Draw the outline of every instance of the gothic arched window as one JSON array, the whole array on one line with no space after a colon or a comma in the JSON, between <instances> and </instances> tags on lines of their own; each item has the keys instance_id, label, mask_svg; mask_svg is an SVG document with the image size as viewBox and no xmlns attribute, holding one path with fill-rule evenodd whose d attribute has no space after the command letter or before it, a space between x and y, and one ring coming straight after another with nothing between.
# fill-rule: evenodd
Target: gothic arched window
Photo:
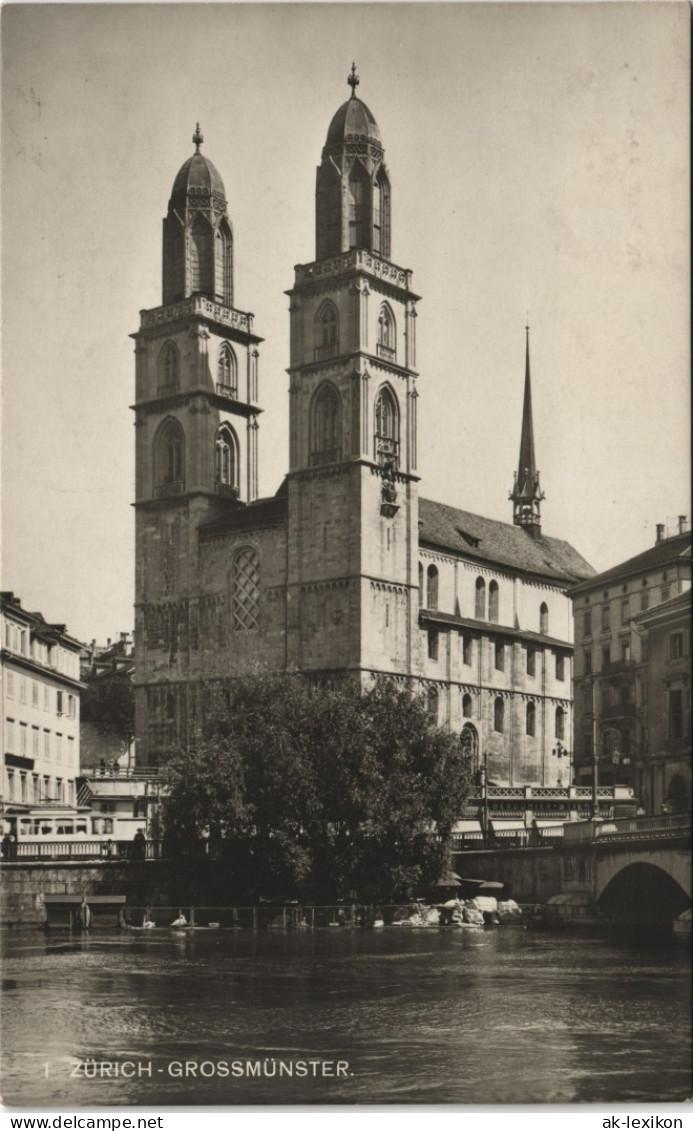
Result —
<instances>
[{"instance_id":1,"label":"gothic arched window","mask_svg":"<svg viewBox=\"0 0 693 1131\"><path fill-rule=\"evenodd\" d=\"M558 739L564 739L565 735L565 714L564 710L561 706L557 706L555 713L555 737Z\"/></svg>"},{"instance_id":2,"label":"gothic arched window","mask_svg":"<svg viewBox=\"0 0 693 1131\"><path fill-rule=\"evenodd\" d=\"M380 309L378 320L377 349L378 355L394 361L396 354L396 338L394 317L390 308L387 304L383 303Z\"/></svg>"},{"instance_id":3,"label":"gothic arched window","mask_svg":"<svg viewBox=\"0 0 693 1131\"><path fill-rule=\"evenodd\" d=\"M464 718L471 718L473 713L473 702L471 694L465 693L462 700L462 713Z\"/></svg>"},{"instance_id":4,"label":"gothic arched window","mask_svg":"<svg viewBox=\"0 0 693 1131\"><path fill-rule=\"evenodd\" d=\"M540 607L540 634L548 634L549 630L549 611L546 603L542 603Z\"/></svg>"},{"instance_id":5,"label":"gothic arched window","mask_svg":"<svg viewBox=\"0 0 693 1131\"><path fill-rule=\"evenodd\" d=\"M237 366L234 352L230 344L225 341L220 345L217 363L217 391L236 398L237 393Z\"/></svg>"},{"instance_id":6,"label":"gothic arched window","mask_svg":"<svg viewBox=\"0 0 693 1131\"><path fill-rule=\"evenodd\" d=\"M158 381L160 390L169 390L177 388L179 383L179 353L175 343L169 340L163 346L159 354L158 365Z\"/></svg>"},{"instance_id":7,"label":"gothic arched window","mask_svg":"<svg viewBox=\"0 0 693 1131\"><path fill-rule=\"evenodd\" d=\"M373 200L373 251L385 257L389 257L390 253L390 188L388 179L381 167L376 179Z\"/></svg>"},{"instance_id":8,"label":"gothic arched window","mask_svg":"<svg viewBox=\"0 0 693 1131\"><path fill-rule=\"evenodd\" d=\"M228 224L223 217L215 233L215 296L218 301L228 305L232 304L232 269L231 246L231 232Z\"/></svg>"},{"instance_id":9,"label":"gothic arched window","mask_svg":"<svg viewBox=\"0 0 693 1131\"><path fill-rule=\"evenodd\" d=\"M259 613L260 579L259 561L257 553L252 547L245 547L237 552L233 558L231 574L233 629L247 631L257 628Z\"/></svg>"},{"instance_id":10,"label":"gothic arched window","mask_svg":"<svg viewBox=\"0 0 693 1131\"><path fill-rule=\"evenodd\" d=\"M499 587L496 581L492 580L489 585L489 598L488 618L490 622L497 623L499 618Z\"/></svg>"},{"instance_id":11,"label":"gothic arched window","mask_svg":"<svg viewBox=\"0 0 693 1131\"><path fill-rule=\"evenodd\" d=\"M503 733L504 729L504 700L499 696L494 703L494 730L499 733Z\"/></svg>"},{"instance_id":12,"label":"gothic arched window","mask_svg":"<svg viewBox=\"0 0 693 1131\"><path fill-rule=\"evenodd\" d=\"M212 269L213 265L212 244L212 235L210 227L206 220L198 214L192 226L190 250L190 294L200 293L209 294L212 289Z\"/></svg>"},{"instance_id":13,"label":"gothic arched window","mask_svg":"<svg viewBox=\"0 0 693 1131\"><path fill-rule=\"evenodd\" d=\"M486 585L483 577L478 577L476 582L475 591L475 617L479 620L484 620L486 613Z\"/></svg>"},{"instance_id":14,"label":"gothic arched window","mask_svg":"<svg viewBox=\"0 0 693 1131\"><path fill-rule=\"evenodd\" d=\"M436 687L429 687L427 694L427 710L429 723L434 726L438 726L439 700L438 691Z\"/></svg>"},{"instance_id":15,"label":"gothic arched window","mask_svg":"<svg viewBox=\"0 0 693 1131\"><path fill-rule=\"evenodd\" d=\"M237 439L233 430L230 425L224 424L219 429L217 433L215 453L215 465L216 481L219 485L237 489L239 485L239 448Z\"/></svg>"},{"instance_id":16,"label":"gothic arched window","mask_svg":"<svg viewBox=\"0 0 693 1131\"><path fill-rule=\"evenodd\" d=\"M366 247L366 217L368 178L365 170L357 160L353 166L349 176L348 187L348 213L349 235L349 248Z\"/></svg>"},{"instance_id":17,"label":"gothic arched window","mask_svg":"<svg viewBox=\"0 0 693 1131\"><path fill-rule=\"evenodd\" d=\"M339 395L335 387L326 381L319 389L313 403L311 437L311 463L317 465L335 462L341 458L341 407Z\"/></svg>"},{"instance_id":18,"label":"gothic arched window","mask_svg":"<svg viewBox=\"0 0 693 1131\"><path fill-rule=\"evenodd\" d=\"M341 182L336 173L330 177L327 190L327 220L328 254L338 254L341 250L341 216L342 212L341 191Z\"/></svg>"},{"instance_id":19,"label":"gothic arched window","mask_svg":"<svg viewBox=\"0 0 693 1131\"><path fill-rule=\"evenodd\" d=\"M526 714L526 734L530 736L534 736L536 731L536 711L534 702L531 701L527 703Z\"/></svg>"},{"instance_id":20,"label":"gothic arched window","mask_svg":"<svg viewBox=\"0 0 693 1131\"><path fill-rule=\"evenodd\" d=\"M339 323L337 309L331 301L325 301L318 310L315 319L315 353L316 359L334 356L338 353L339 345Z\"/></svg>"},{"instance_id":21,"label":"gothic arched window","mask_svg":"<svg viewBox=\"0 0 693 1131\"><path fill-rule=\"evenodd\" d=\"M376 462L383 464L391 462L398 467L399 457L399 422L397 406L395 399L389 388L385 386L380 390L375 403L375 456Z\"/></svg>"},{"instance_id":22,"label":"gothic arched window","mask_svg":"<svg viewBox=\"0 0 693 1131\"><path fill-rule=\"evenodd\" d=\"M437 567L432 564L428 566L427 575L427 608L433 610L438 610L438 591L439 573Z\"/></svg>"},{"instance_id":23,"label":"gothic arched window","mask_svg":"<svg viewBox=\"0 0 693 1131\"><path fill-rule=\"evenodd\" d=\"M155 438L154 462L156 486L163 489L163 493L182 491L184 478L184 435L181 425L170 417L160 427Z\"/></svg>"},{"instance_id":24,"label":"gothic arched window","mask_svg":"<svg viewBox=\"0 0 693 1131\"><path fill-rule=\"evenodd\" d=\"M423 607L425 603L424 578L424 571L422 563L419 561L418 568L419 594L419 607Z\"/></svg>"}]
</instances>

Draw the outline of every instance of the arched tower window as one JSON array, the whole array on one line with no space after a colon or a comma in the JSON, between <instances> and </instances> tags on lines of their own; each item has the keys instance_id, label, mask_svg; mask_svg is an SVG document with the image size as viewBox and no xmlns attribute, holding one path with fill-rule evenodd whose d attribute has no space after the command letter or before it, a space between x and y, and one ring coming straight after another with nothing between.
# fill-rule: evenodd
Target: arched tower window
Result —
<instances>
[{"instance_id":1,"label":"arched tower window","mask_svg":"<svg viewBox=\"0 0 693 1131\"><path fill-rule=\"evenodd\" d=\"M425 603L424 578L424 569L422 563L419 561L418 568L419 596L419 607L423 607Z\"/></svg>"},{"instance_id":2,"label":"arched tower window","mask_svg":"<svg viewBox=\"0 0 693 1131\"><path fill-rule=\"evenodd\" d=\"M179 384L179 353L175 343L169 340L163 346L159 354L158 365L158 382L160 391L167 391L177 388Z\"/></svg>"},{"instance_id":3,"label":"arched tower window","mask_svg":"<svg viewBox=\"0 0 693 1131\"><path fill-rule=\"evenodd\" d=\"M531 701L527 703L526 712L526 734L530 736L534 736L536 732L536 711L534 702Z\"/></svg>"},{"instance_id":4,"label":"arched tower window","mask_svg":"<svg viewBox=\"0 0 693 1131\"><path fill-rule=\"evenodd\" d=\"M555 737L558 739L564 739L565 735L565 714L564 710L561 706L557 706L555 713Z\"/></svg>"},{"instance_id":5,"label":"arched tower window","mask_svg":"<svg viewBox=\"0 0 693 1131\"><path fill-rule=\"evenodd\" d=\"M429 723L434 726L438 726L439 702L439 697L437 687L429 687L427 694L427 707Z\"/></svg>"},{"instance_id":6,"label":"arched tower window","mask_svg":"<svg viewBox=\"0 0 693 1131\"><path fill-rule=\"evenodd\" d=\"M378 320L377 354L390 360L395 360L396 354L396 338L394 317L389 306L384 303L380 309Z\"/></svg>"},{"instance_id":7,"label":"arched tower window","mask_svg":"<svg viewBox=\"0 0 693 1131\"><path fill-rule=\"evenodd\" d=\"M249 631L257 627L259 614L260 577L258 553L250 546L238 551L233 558L231 576L233 629L241 631Z\"/></svg>"},{"instance_id":8,"label":"arched tower window","mask_svg":"<svg viewBox=\"0 0 693 1131\"><path fill-rule=\"evenodd\" d=\"M390 188L388 179L382 167L376 177L373 199L373 251L387 258L390 254Z\"/></svg>"},{"instance_id":9,"label":"arched tower window","mask_svg":"<svg viewBox=\"0 0 693 1131\"><path fill-rule=\"evenodd\" d=\"M348 216L349 248L366 247L366 222L368 178L365 170L357 160L352 167L348 182Z\"/></svg>"},{"instance_id":10,"label":"arched tower window","mask_svg":"<svg viewBox=\"0 0 693 1131\"><path fill-rule=\"evenodd\" d=\"M190 241L190 293L210 294L212 287L212 273L213 263L211 230L209 225L202 216L198 214L192 226Z\"/></svg>"},{"instance_id":11,"label":"arched tower window","mask_svg":"<svg viewBox=\"0 0 693 1131\"><path fill-rule=\"evenodd\" d=\"M462 713L464 718L471 718L473 713L473 702L471 694L465 693L462 700Z\"/></svg>"},{"instance_id":12,"label":"arched tower window","mask_svg":"<svg viewBox=\"0 0 693 1131\"><path fill-rule=\"evenodd\" d=\"M497 623L499 619L499 587L496 581L492 580L489 585L489 601L488 618L490 622Z\"/></svg>"},{"instance_id":13,"label":"arched tower window","mask_svg":"<svg viewBox=\"0 0 693 1131\"><path fill-rule=\"evenodd\" d=\"M316 465L337 462L341 457L341 405L339 395L334 386L326 382L321 386L316 394L313 404L311 436L311 464Z\"/></svg>"},{"instance_id":14,"label":"arched tower window","mask_svg":"<svg viewBox=\"0 0 693 1131\"><path fill-rule=\"evenodd\" d=\"M481 620L485 619L486 611L486 583L482 577L478 577L476 582L475 593L475 618Z\"/></svg>"},{"instance_id":15,"label":"arched tower window","mask_svg":"<svg viewBox=\"0 0 693 1131\"><path fill-rule=\"evenodd\" d=\"M431 610L438 610L438 604L439 574L437 567L432 564L428 566L427 575L427 602L426 607Z\"/></svg>"},{"instance_id":16,"label":"arched tower window","mask_svg":"<svg viewBox=\"0 0 693 1131\"><path fill-rule=\"evenodd\" d=\"M233 429L227 424L222 424L217 433L215 452L215 471L216 483L220 486L238 490L239 485L239 445Z\"/></svg>"},{"instance_id":17,"label":"arched tower window","mask_svg":"<svg viewBox=\"0 0 693 1131\"><path fill-rule=\"evenodd\" d=\"M381 464L392 462L397 467L399 463L399 420L397 406L394 396L388 387L383 387L376 398L375 407L375 461Z\"/></svg>"},{"instance_id":18,"label":"arched tower window","mask_svg":"<svg viewBox=\"0 0 693 1131\"><path fill-rule=\"evenodd\" d=\"M504 700L499 696L494 703L494 730L499 733L503 733L504 729Z\"/></svg>"},{"instance_id":19,"label":"arched tower window","mask_svg":"<svg viewBox=\"0 0 693 1131\"><path fill-rule=\"evenodd\" d=\"M546 603L542 603L540 607L540 634L548 634L549 630L549 611Z\"/></svg>"},{"instance_id":20,"label":"arched tower window","mask_svg":"<svg viewBox=\"0 0 693 1131\"><path fill-rule=\"evenodd\" d=\"M475 726L465 722L460 735L460 739L462 747L467 759L470 769L477 769L479 762L479 744L478 733Z\"/></svg>"},{"instance_id":21,"label":"arched tower window","mask_svg":"<svg viewBox=\"0 0 693 1131\"><path fill-rule=\"evenodd\" d=\"M220 345L217 362L217 392L236 398L237 393L237 366L235 354L229 342L225 341Z\"/></svg>"},{"instance_id":22,"label":"arched tower window","mask_svg":"<svg viewBox=\"0 0 693 1131\"><path fill-rule=\"evenodd\" d=\"M338 254L341 249L341 182L336 173L329 178L327 189L327 218L328 254Z\"/></svg>"},{"instance_id":23,"label":"arched tower window","mask_svg":"<svg viewBox=\"0 0 693 1131\"><path fill-rule=\"evenodd\" d=\"M159 494L173 494L182 492L184 484L184 434L181 425L170 417L160 427L155 438L154 464L155 470L155 484Z\"/></svg>"},{"instance_id":24,"label":"arched tower window","mask_svg":"<svg viewBox=\"0 0 693 1131\"><path fill-rule=\"evenodd\" d=\"M339 323L337 310L332 302L326 301L318 309L315 320L315 359L335 356L339 349Z\"/></svg>"},{"instance_id":25,"label":"arched tower window","mask_svg":"<svg viewBox=\"0 0 693 1131\"><path fill-rule=\"evenodd\" d=\"M232 286L232 244L231 233L227 220L223 217L216 230L215 237L215 254L214 258L215 280L215 298L219 301L231 307L233 301Z\"/></svg>"}]
</instances>

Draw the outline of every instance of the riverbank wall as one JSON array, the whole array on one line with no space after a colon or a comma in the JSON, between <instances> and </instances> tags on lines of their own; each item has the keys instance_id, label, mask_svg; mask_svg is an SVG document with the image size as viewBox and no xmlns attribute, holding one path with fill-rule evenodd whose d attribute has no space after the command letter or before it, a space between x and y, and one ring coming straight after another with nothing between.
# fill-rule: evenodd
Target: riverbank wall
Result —
<instances>
[{"instance_id":1,"label":"riverbank wall","mask_svg":"<svg viewBox=\"0 0 693 1131\"><path fill-rule=\"evenodd\" d=\"M44 896L93 896L124 895L128 905L142 907L191 905L204 906L231 906L239 902L226 862L219 860L192 861L185 867L166 861L115 861L13 862L2 865L0 888L0 925L5 926L39 925L45 918ZM536 904L544 902L561 890L560 855L550 848L525 849L514 850L488 850L459 853L455 857L454 868L461 876L500 881L507 885L507 893L519 903Z\"/></svg>"},{"instance_id":2,"label":"riverbank wall","mask_svg":"<svg viewBox=\"0 0 693 1131\"><path fill-rule=\"evenodd\" d=\"M506 885L506 894L520 904L536 904L543 903L562 890L563 882L562 857L552 846L532 848L472 850L456 853L453 858L453 870L463 878L474 878L500 882Z\"/></svg>"}]
</instances>

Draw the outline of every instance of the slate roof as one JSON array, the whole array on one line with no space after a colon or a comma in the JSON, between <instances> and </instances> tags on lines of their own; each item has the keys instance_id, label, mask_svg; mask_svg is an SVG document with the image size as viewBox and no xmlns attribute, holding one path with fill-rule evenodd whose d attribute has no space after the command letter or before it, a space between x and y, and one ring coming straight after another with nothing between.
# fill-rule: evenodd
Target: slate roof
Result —
<instances>
[{"instance_id":1,"label":"slate roof","mask_svg":"<svg viewBox=\"0 0 693 1131\"><path fill-rule=\"evenodd\" d=\"M542 535L534 538L522 527L476 515L448 505L421 498L419 502L419 542L486 563L505 567L560 582L575 583L594 576L595 571L570 544L562 540Z\"/></svg>"},{"instance_id":2,"label":"slate roof","mask_svg":"<svg viewBox=\"0 0 693 1131\"><path fill-rule=\"evenodd\" d=\"M630 559L595 576L588 582L583 582L575 587L570 593L577 593L588 590L595 585L600 586L604 583L632 574L642 573L682 559L690 558L691 544L691 532L687 531L665 539Z\"/></svg>"}]
</instances>

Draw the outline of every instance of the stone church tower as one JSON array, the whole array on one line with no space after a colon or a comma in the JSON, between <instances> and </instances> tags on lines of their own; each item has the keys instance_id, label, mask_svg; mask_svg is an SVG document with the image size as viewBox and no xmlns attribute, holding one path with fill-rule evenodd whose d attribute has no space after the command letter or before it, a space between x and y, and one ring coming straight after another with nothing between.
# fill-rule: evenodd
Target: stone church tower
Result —
<instances>
[{"instance_id":1,"label":"stone church tower","mask_svg":"<svg viewBox=\"0 0 693 1131\"><path fill-rule=\"evenodd\" d=\"M391 187L378 125L367 105L356 96L357 77L354 67L350 76L351 96L336 112L329 127L316 182L316 261L297 267L290 295L290 463L288 484L287 664L305 670L410 672L415 663L418 605L417 553L418 521L416 446L415 294L411 290L411 273L392 263Z\"/></svg>"},{"instance_id":2,"label":"stone church tower","mask_svg":"<svg viewBox=\"0 0 693 1131\"><path fill-rule=\"evenodd\" d=\"M136 343L136 628L137 650L136 690L137 732L150 748L170 746L186 729L188 680L194 675L197 640L199 583L198 532L200 525L257 497L258 338L253 332L253 315L233 308L233 239L223 182L213 163L200 152L203 138L198 125L194 135L195 153L185 162L175 178L163 227L163 306L141 312L140 330L132 336Z\"/></svg>"},{"instance_id":3,"label":"stone church tower","mask_svg":"<svg viewBox=\"0 0 693 1131\"><path fill-rule=\"evenodd\" d=\"M234 308L232 234L222 178L202 152L199 127L194 136L195 151L176 176L163 229L163 306L143 311L136 342L136 700L137 762L156 765L192 740L208 688L254 670L349 673L365 681L374 673L406 678L427 697L430 721L462 735L498 783L551 785L559 778L560 756L571 732L571 614L566 589L594 572L567 542L543 534L539 507L543 497L535 464L527 340L522 434L511 525L420 496L417 457L416 296L409 271L393 263L393 192L378 124L356 92L358 77L352 67L350 96L332 116L316 177L316 259L296 267L290 298L289 469L274 496L257 498L258 375L253 316Z\"/></svg>"}]
</instances>

